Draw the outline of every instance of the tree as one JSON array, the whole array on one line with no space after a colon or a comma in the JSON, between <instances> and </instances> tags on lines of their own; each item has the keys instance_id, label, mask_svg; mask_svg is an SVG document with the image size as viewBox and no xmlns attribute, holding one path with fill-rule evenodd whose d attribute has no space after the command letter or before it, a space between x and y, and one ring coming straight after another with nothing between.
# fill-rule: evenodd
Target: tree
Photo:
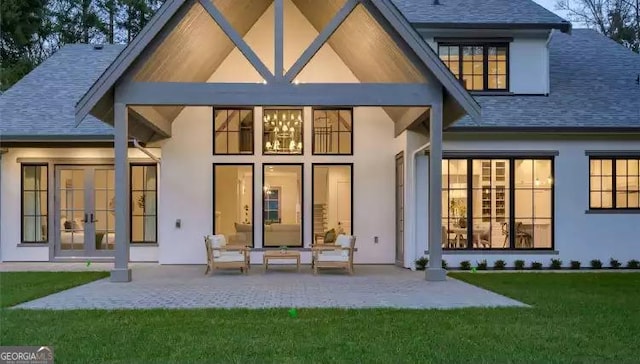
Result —
<instances>
[{"instance_id":1,"label":"tree","mask_svg":"<svg viewBox=\"0 0 640 364\"><path fill-rule=\"evenodd\" d=\"M29 72L49 54L46 44L46 40L51 32L50 25L47 19L47 0L0 0L0 90L5 90L16 82Z\"/></svg>"},{"instance_id":2,"label":"tree","mask_svg":"<svg viewBox=\"0 0 640 364\"><path fill-rule=\"evenodd\" d=\"M640 52L640 0L558 0L556 8L567 13L569 20L587 25L588 27L593 28L619 43L637 52Z\"/></svg>"},{"instance_id":3,"label":"tree","mask_svg":"<svg viewBox=\"0 0 640 364\"><path fill-rule=\"evenodd\" d=\"M102 32L102 22L98 13L97 1L91 0L53 0L50 9L54 25L54 32L57 38L56 45L59 46L72 43L89 43L93 41L101 41L105 38Z\"/></svg>"}]
</instances>

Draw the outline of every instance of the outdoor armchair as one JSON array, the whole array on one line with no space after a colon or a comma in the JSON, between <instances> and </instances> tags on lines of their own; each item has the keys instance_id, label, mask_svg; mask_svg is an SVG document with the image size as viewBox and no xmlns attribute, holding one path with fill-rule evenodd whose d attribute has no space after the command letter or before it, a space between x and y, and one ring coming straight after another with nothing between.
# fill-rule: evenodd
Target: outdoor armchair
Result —
<instances>
[{"instance_id":1,"label":"outdoor armchair","mask_svg":"<svg viewBox=\"0 0 640 364\"><path fill-rule=\"evenodd\" d=\"M312 262L314 274L317 274L320 268L345 268L349 274L353 274L353 260L355 248L356 236L338 235L335 244L316 244L312 246Z\"/></svg>"},{"instance_id":2,"label":"outdoor armchair","mask_svg":"<svg viewBox=\"0 0 640 364\"><path fill-rule=\"evenodd\" d=\"M248 273L249 265L249 256L250 248L243 245L233 245L227 244L224 235L204 236L207 258L207 268L205 272L205 275L216 269L240 269L240 271L246 274Z\"/></svg>"}]
</instances>

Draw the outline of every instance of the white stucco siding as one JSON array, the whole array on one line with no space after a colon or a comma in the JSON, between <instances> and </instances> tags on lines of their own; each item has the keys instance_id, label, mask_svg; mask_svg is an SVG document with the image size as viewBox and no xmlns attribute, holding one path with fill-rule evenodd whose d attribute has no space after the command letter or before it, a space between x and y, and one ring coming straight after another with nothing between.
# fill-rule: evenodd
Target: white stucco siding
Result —
<instances>
[{"instance_id":1,"label":"white stucco siding","mask_svg":"<svg viewBox=\"0 0 640 364\"><path fill-rule=\"evenodd\" d=\"M510 45L509 53L510 91L516 94L549 94L549 54L547 44L547 38L514 38L514 40Z\"/></svg>"},{"instance_id":2,"label":"white stucco siding","mask_svg":"<svg viewBox=\"0 0 640 364\"><path fill-rule=\"evenodd\" d=\"M475 141L445 141L445 151L557 151L559 155L555 156L554 251L538 254L519 254L513 250L502 254L484 254L476 252L471 254L445 253L444 258L452 266L457 267L461 261L468 260L472 263L486 259L491 267L495 260L502 259L512 266L515 259L524 259L528 264L532 261L538 261L548 266L551 258L561 259L567 266L571 260L580 260L583 266L588 266L591 259L600 259L606 266L612 257L624 263L631 259L640 259L640 219L637 213L626 214L614 213L595 214L586 212L589 208L589 157L585 155L585 151L616 151L640 150L640 141L590 140L551 140ZM426 216L418 216L419 220L426 221Z\"/></svg>"},{"instance_id":3,"label":"white stucco siding","mask_svg":"<svg viewBox=\"0 0 640 364\"><path fill-rule=\"evenodd\" d=\"M97 160L110 160L114 158L112 149L106 148L8 148L8 153L4 154L0 160L2 171L0 186L2 217L0 233L0 245L2 261L50 261L50 252L53 248L55 234L54 227L48 222L48 231L49 237L47 245L37 244L30 246L21 244L21 165L20 161L32 161L45 162L50 161L50 168L55 168L56 163L67 163L71 162L80 164L84 160L91 164L95 164ZM158 247L148 246L133 246L131 250L131 261L157 261ZM50 216L55 216L55 207L52 202L55 192L49 182L49 199L48 212ZM149 159L140 150L130 149L129 158L142 159ZM153 150L153 154L160 155L160 150ZM53 170L49 170L49 176L53 175Z\"/></svg>"}]
</instances>

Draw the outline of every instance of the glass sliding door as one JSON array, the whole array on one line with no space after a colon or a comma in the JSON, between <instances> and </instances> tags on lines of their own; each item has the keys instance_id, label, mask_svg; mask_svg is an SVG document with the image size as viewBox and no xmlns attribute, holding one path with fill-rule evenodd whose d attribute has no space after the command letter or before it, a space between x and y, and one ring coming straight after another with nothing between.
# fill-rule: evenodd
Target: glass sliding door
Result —
<instances>
[{"instance_id":1,"label":"glass sliding door","mask_svg":"<svg viewBox=\"0 0 640 364\"><path fill-rule=\"evenodd\" d=\"M56 166L56 175L55 211L57 220L55 254L59 256L111 256L115 247L115 193L114 170L112 166Z\"/></svg>"},{"instance_id":2,"label":"glass sliding door","mask_svg":"<svg viewBox=\"0 0 640 364\"><path fill-rule=\"evenodd\" d=\"M213 224L215 234L221 234L225 236L229 244L239 244L249 246L254 246L253 206L254 176L253 164L214 164L213 168L214 194L213 192L214 219Z\"/></svg>"},{"instance_id":3,"label":"glass sliding door","mask_svg":"<svg viewBox=\"0 0 640 364\"><path fill-rule=\"evenodd\" d=\"M353 173L351 164L313 164L312 177L313 175L313 185L312 189L313 197L313 243L323 243L325 234L329 231L334 231L336 235L341 234L352 235L352 222L353 218L352 201L353 188L352 179Z\"/></svg>"},{"instance_id":4,"label":"glass sliding door","mask_svg":"<svg viewBox=\"0 0 640 364\"><path fill-rule=\"evenodd\" d=\"M468 245L468 161L464 159L450 159L448 160L443 160L443 177L442 214L443 222L442 226L443 244L443 248L456 249L466 249Z\"/></svg>"},{"instance_id":5,"label":"glass sliding door","mask_svg":"<svg viewBox=\"0 0 640 364\"><path fill-rule=\"evenodd\" d=\"M525 158L513 157L495 158L460 158L443 160L443 248L448 249L553 249L554 205L554 169L552 157Z\"/></svg>"},{"instance_id":6,"label":"glass sliding door","mask_svg":"<svg viewBox=\"0 0 640 364\"><path fill-rule=\"evenodd\" d=\"M553 184L552 161L539 159L516 159L515 165L515 249L552 248L552 222L553 200L552 196Z\"/></svg>"},{"instance_id":7,"label":"glass sliding door","mask_svg":"<svg viewBox=\"0 0 640 364\"><path fill-rule=\"evenodd\" d=\"M472 242L473 248L488 249L501 249L509 247L508 237L509 205L510 186L509 167L509 160L483 159L473 159L472 164L473 171L472 194L472 209L473 231Z\"/></svg>"},{"instance_id":8,"label":"glass sliding door","mask_svg":"<svg viewBox=\"0 0 640 364\"><path fill-rule=\"evenodd\" d=\"M263 197L262 201L263 215L263 247L279 247L283 246L294 247L302 247L303 193L303 164L263 164Z\"/></svg>"}]
</instances>

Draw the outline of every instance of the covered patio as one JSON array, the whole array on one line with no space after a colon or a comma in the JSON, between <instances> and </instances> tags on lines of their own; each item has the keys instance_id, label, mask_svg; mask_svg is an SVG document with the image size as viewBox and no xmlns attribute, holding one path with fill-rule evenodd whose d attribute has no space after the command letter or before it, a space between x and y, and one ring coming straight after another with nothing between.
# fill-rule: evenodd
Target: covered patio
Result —
<instances>
[{"instance_id":1,"label":"covered patio","mask_svg":"<svg viewBox=\"0 0 640 364\"><path fill-rule=\"evenodd\" d=\"M396 136L409 129L428 134L430 142L429 185L429 226L441 226L441 169L443 128L463 115L479 116L479 107L432 50L427 46L391 2L386 0L289 1L171 0L166 2L142 32L119 56L78 103L75 113L79 124L88 113L114 126L116 231L115 266L110 277L113 282L131 282L130 258L128 141L133 137L144 142L172 139L172 123L185 107L226 105L243 106L329 107L339 105L350 107L379 107L394 122ZM293 50L295 29L286 25L293 7L315 28L316 37L309 45L303 43L300 53ZM427 280L444 281L447 275L441 266L441 230L429 229L430 266L427 270ZM332 68L313 61L329 47L344 63L353 77L349 80L332 77ZM248 41L247 35L261 19L267 19L272 39L255 44ZM225 60L235 54L243 66L223 77L214 76Z\"/></svg>"},{"instance_id":2,"label":"covered patio","mask_svg":"<svg viewBox=\"0 0 640 364\"><path fill-rule=\"evenodd\" d=\"M414 272L391 266L360 266L354 276L347 276L338 271L312 276L310 267L306 266L299 272L283 267L265 273L261 267L252 267L251 272L247 277L236 272L217 272L212 276L202 276L203 266L158 266L154 264L131 263L136 280L127 285L115 284L106 279L93 282L16 306L16 308L35 309L139 309L168 308L172 309L201 308L365 308L451 309L469 307L503 307L508 306L527 307L520 302L451 278L439 283L425 281L423 272ZM80 263L52 264L48 268L38 263L38 269L77 270L108 270L111 265L104 263L94 263L89 268ZM32 269L33 264L23 263L2 263L0 271Z\"/></svg>"}]
</instances>

